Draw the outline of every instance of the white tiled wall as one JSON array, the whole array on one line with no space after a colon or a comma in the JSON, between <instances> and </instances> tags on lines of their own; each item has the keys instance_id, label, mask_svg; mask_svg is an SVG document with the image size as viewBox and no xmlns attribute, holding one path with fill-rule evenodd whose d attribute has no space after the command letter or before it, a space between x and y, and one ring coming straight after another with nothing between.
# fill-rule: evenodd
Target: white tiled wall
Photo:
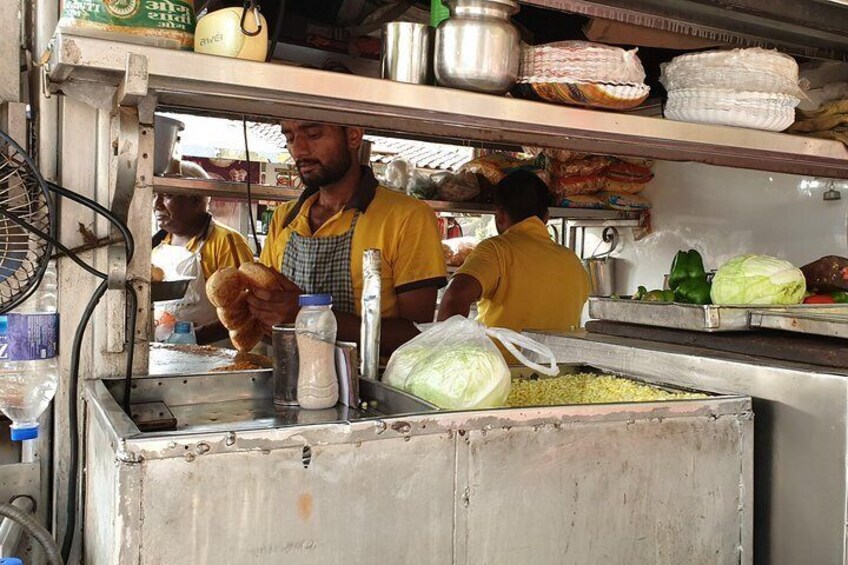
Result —
<instances>
[{"instance_id":1,"label":"white tiled wall","mask_svg":"<svg viewBox=\"0 0 848 565\"><path fill-rule=\"evenodd\" d=\"M837 183L837 188L842 188L842 201L823 202L823 186L809 186L814 179L791 175L764 173L687 163L658 162L655 167L656 178L645 193L653 202L653 234L635 243L630 230L622 230L622 244L616 256L622 259L617 279L617 293L631 293L637 285L659 288L677 250L695 248L703 254L708 269L719 267L723 261L743 253L758 253L782 257L800 266L827 254L848 256L848 183ZM595 246L589 237L586 248L591 249Z\"/></svg>"}]
</instances>

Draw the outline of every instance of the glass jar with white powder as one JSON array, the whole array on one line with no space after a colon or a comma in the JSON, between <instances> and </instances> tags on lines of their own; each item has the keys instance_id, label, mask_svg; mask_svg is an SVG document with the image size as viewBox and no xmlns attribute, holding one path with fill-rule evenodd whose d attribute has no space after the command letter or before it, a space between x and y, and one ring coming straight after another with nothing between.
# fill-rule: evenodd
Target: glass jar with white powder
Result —
<instances>
[{"instance_id":1,"label":"glass jar with white powder","mask_svg":"<svg viewBox=\"0 0 848 565\"><path fill-rule=\"evenodd\" d=\"M335 366L335 346L337 330L337 323L332 310L332 296L324 294L317 295L301 295L299 299L300 309L295 322L295 329L299 359L299 366L297 390L297 398L300 408L318 410L335 406L339 398L339 389Z\"/></svg>"}]
</instances>

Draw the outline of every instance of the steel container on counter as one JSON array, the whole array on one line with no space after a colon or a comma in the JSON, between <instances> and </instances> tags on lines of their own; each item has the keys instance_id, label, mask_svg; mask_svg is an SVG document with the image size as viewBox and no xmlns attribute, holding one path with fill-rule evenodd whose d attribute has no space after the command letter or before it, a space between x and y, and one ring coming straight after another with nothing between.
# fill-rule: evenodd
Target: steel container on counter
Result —
<instances>
[{"instance_id":1,"label":"steel container on counter","mask_svg":"<svg viewBox=\"0 0 848 565\"><path fill-rule=\"evenodd\" d=\"M642 375L647 379L660 378L670 385L752 397L754 405L754 559L759 565L848 564L848 508L848 369L761 358L750 355L751 341L737 342L738 353L705 349L700 340L690 340L691 346L664 343L654 338L642 339L595 333L564 336L530 332L529 336L551 348L560 363L585 363L611 371ZM643 563L635 559L622 562Z\"/></svg>"},{"instance_id":2,"label":"steel container on counter","mask_svg":"<svg viewBox=\"0 0 848 565\"><path fill-rule=\"evenodd\" d=\"M518 4L511 0L445 0L451 16L440 24L436 32L434 64L436 79L439 85L487 93L504 94L515 84L518 75L520 56L520 34L509 18L518 12Z\"/></svg>"},{"instance_id":3,"label":"steel container on counter","mask_svg":"<svg viewBox=\"0 0 848 565\"><path fill-rule=\"evenodd\" d=\"M273 357L274 404L286 406L297 405L297 391L299 364L297 344L294 324L272 327L272 335Z\"/></svg>"},{"instance_id":4,"label":"steel container on counter","mask_svg":"<svg viewBox=\"0 0 848 565\"><path fill-rule=\"evenodd\" d=\"M425 24L409 22L391 22L383 25L381 71L382 78L400 82L419 84L432 84L432 56L431 27Z\"/></svg>"},{"instance_id":5,"label":"steel container on counter","mask_svg":"<svg viewBox=\"0 0 848 565\"><path fill-rule=\"evenodd\" d=\"M272 405L271 371L243 373L136 377L133 383L133 403L162 403L174 413L179 429L142 432L120 408L123 380L86 382L86 553L89 563L196 563L222 565L240 561L253 565L294 564L450 563L472 565L637 563L743 565L751 564L752 422L750 398L721 394L687 400L513 408L455 412L441 411L376 380L358 379L365 407L309 411Z\"/></svg>"}]
</instances>

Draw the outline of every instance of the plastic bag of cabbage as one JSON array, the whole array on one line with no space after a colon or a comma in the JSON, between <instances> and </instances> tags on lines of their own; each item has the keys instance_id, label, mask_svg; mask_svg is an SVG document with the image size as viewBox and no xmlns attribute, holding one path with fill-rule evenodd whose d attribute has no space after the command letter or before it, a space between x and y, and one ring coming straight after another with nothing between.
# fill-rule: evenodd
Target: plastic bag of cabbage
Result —
<instances>
[{"instance_id":1,"label":"plastic bag of cabbage","mask_svg":"<svg viewBox=\"0 0 848 565\"><path fill-rule=\"evenodd\" d=\"M744 255L730 260L717 271L712 283L711 298L713 303L719 305L791 305L802 304L806 291L806 281L802 271L787 261L763 255Z\"/></svg>"},{"instance_id":2,"label":"plastic bag of cabbage","mask_svg":"<svg viewBox=\"0 0 848 565\"><path fill-rule=\"evenodd\" d=\"M427 326L423 332L401 347L392 355L383 377L383 382L421 398L441 408L450 410L492 408L504 406L511 387L511 372L501 353L492 340L497 339L520 362L540 373L551 376L558 374L554 356L549 348L513 331L499 328L487 328L481 324L461 316L455 316L445 321ZM549 364L545 366L530 362L518 348L531 351Z\"/></svg>"}]
</instances>

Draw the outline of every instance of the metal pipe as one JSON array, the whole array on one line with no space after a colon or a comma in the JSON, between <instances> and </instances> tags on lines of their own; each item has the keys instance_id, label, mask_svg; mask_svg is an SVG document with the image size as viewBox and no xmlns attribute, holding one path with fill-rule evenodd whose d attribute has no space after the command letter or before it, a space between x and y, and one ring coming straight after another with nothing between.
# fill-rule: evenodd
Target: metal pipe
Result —
<instances>
[{"instance_id":1,"label":"metal pipe","mask_svg":"<svg viewBox=\"0 0 848 565\"><path fill-rule=\"evenodd\" d=\"M24 530L22 526L18 523L9 518L4 518L0 524L0 557L14 557ZM19 496L12 501L11 505L28 514L34 513L34 502L29 496Z\"/></svg>"},{"instance_id":2,"label":"metal pipe","mask_svg":"<svg viewBox=\"0 0 848 565\"><path fill-rule=\"evenodd\" d=\"M363 290L361 308L361 316L362 320L360 340L361 356L361 372L363 377L376 380L378 376L380 356L381 328L381 251L377 249L366 249L363 255Z\"/></svg>"}]
</instances>

